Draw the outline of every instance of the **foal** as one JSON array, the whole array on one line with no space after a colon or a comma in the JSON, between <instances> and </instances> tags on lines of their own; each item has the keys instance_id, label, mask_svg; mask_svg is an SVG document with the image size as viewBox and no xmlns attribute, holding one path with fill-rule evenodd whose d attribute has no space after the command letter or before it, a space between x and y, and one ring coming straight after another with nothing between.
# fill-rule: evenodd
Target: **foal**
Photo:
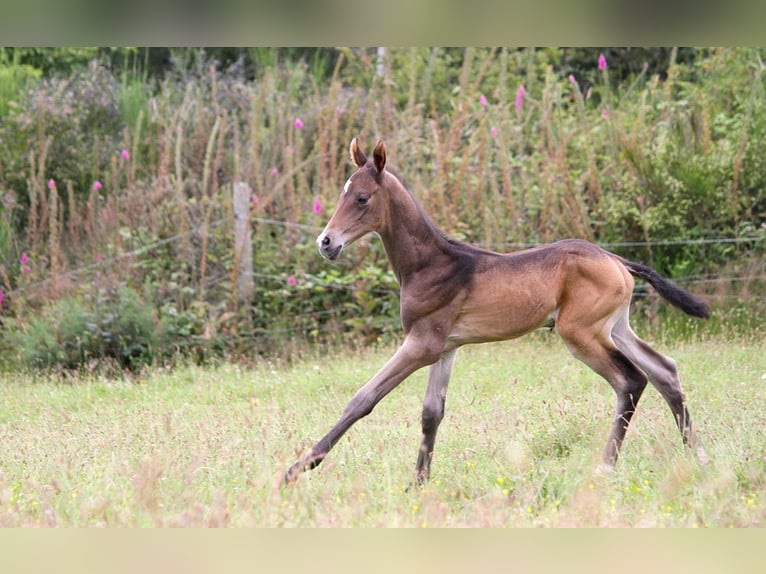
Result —
<instances>
[{"instance_id":1,"label":"foal","mask_svg":"<svg viewBox=\"0 0 766 574\"><path fill-rule=\"evenodd\" d=\"M371 231L379 234L401 289L401 319L405 335L404 342L382 369L352 397L335 426L283 474L282 484L293 483L303 471L317 467L354 422L370 413L378 402L415 371L430 364L422 417L422 440L416 464L417 480L421 483L428 478L437 430L443 417L447 388L457 349L463 345L516 338L542 326L553 325L572 354L609 382L617 396L616 414L603 456L604 465L613 468L628 426L648 380L653 384L668 403L686 446L692 441L692 428L674 361L656 351L636 336L627 322L635 275L649 282L668 302L695 317L708 318L709 306L645 266L622 258L588 242L570 239L509 254L500 254L451 240L433 225L399 179L386 169L386 151L382 140L376 145L369 161L353 139L349 151L357 169L345 184L334 214L317 240L320 253L328 260L337 260L343 248Z\"/></svg>"}]
</instances>

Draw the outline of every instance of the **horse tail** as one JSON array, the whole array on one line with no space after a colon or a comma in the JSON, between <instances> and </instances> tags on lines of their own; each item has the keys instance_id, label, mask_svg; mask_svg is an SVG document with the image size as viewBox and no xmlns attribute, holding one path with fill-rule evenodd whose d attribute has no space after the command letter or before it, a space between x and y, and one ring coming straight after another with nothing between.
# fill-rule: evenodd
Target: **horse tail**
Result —
<instances>
[{"instance_id":1,"label":"horse tail","mask_svg":"<svg viewBox=\"0 0 766 574\"><path fill-rule=\"evenodd\" d=\"M633 276L638 277L648 282L664 299L690 316L707 319L710 315L710 310L708 304L670 281L658 273L653 269L643 264L619 258L622 263Z\"/></svg>"}]
</instances>

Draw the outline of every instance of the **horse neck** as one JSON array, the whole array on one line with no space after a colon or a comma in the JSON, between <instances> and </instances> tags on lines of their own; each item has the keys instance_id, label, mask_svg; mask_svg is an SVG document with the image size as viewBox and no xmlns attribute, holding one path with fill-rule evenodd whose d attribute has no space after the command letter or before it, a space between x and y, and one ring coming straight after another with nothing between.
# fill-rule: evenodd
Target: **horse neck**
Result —
<instances>
[{"instance_id":1,"label":"horse neck","mask_svg":"<svg viewBox=\"0 0 766 574\"><path fill-rule=\"evenodd\" d=\"M386 223L379 232L389 260L401 286L407 280L444 252L446 239L429 220L416 201L397 179L392 174L387 175L393 182L388 186L389 210Z\"/></svg>"}]
</instances>

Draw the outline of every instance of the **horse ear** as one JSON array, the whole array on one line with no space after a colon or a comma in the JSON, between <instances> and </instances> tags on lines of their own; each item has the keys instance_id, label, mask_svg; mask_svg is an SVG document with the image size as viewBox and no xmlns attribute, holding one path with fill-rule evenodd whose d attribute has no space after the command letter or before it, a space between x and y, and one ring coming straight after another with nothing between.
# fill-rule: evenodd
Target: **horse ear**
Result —
<instances>
[{"instance_id":1,"label":"horse ear","mask_svg":"<svg viewBox=\"0 0 766 574\"><path fill-rule=\"evenodd\" d=\"M359 149L358 144L357 138L353 138L350 144L349 150L350 156L355 165L360 168L366 164L367 159L364 153Z\"/></svg>"},{"instance_id":2,"label":"horse ear","mask_svg":"<svg viewBox=\"0 0 766 574\"><path fill-rule=\"evenodd\" d=\"M380 173L384 170L386 161L386 152L384 144L382 140L379 140L375 147L373 151L373 158L376 169Z\"/></svg>"}]
</instances>

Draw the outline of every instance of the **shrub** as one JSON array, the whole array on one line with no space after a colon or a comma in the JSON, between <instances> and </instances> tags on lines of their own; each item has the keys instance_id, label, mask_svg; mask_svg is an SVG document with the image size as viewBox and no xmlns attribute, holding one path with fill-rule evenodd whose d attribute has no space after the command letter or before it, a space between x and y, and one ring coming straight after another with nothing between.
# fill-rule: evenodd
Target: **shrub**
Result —
<instances>
[{"instance_id":1,"label":"shrub","mask_svg":"<svg viewBox=\"0 0 766 574\"><path fill-rule=\"evenodd\" d=\"M45 159L45 179L52 177L61 182L72 181L79 196L85 196L96 175L108 171L110 159L117 153L124 126L120 105L120 85L108 70L95 62L91 66L76 72L69 77L44 78L24 95L24 105L12 108L4 124L0 139L0 153L5 164L4 178L17 190L26 190L31 167L39 168L39 164ZM33 153L38 166L32 166L29 158ZM27 204L28 200L22 196L22 203Z\"/></svg>"},{"instance_id":2,"label":"shrub","mask_svg":"<svg viewBox=\"0 0 766 574\"><path fill-rule=\"evenodd\" d=\"M31 319L19 330L10 334L17 350L18 359L22 364L39 369L77 369L113 363L123 369L136 370L150 363L155 353L158 331L158 324L151 307L145 303L135 291L125 286L101 287L94 286L85 295L62 299L53 303Z\"/></svg>"}]
</instances>

